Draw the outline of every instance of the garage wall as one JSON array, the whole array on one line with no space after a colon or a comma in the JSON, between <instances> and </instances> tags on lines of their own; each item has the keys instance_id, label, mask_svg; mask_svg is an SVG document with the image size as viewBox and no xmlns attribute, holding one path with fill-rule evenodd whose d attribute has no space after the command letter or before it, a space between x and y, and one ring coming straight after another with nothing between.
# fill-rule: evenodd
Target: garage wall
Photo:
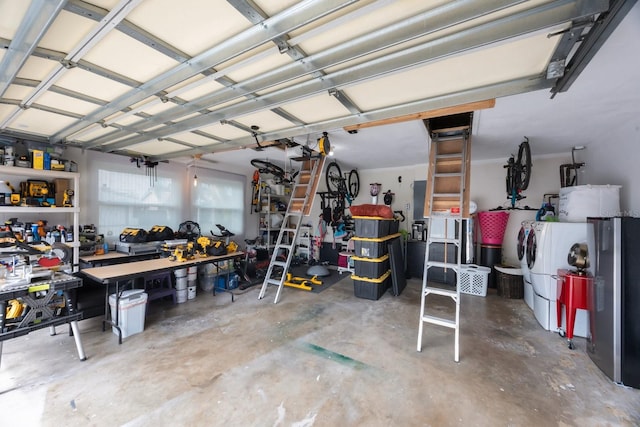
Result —
<instances>
[{"instance_id":1,"label":"garage wall","mask_svg":"<svg viewBox=\"0 0 640 427\"><path fill-rule=\"evenodd\" d=\"M534 220L537 209L541 206L544 194L559 192L560 185L559 176L559 166L570 161L570 155L533 157L532 176L529 188L525 193L526 198L518 205L522 206L529 205L532 210L517 210L511 211L503 245L503 262L517 266L516 241L520 225L523 220ZM410 232L413 212L413 182L427 179L427 163L406 168L387 168L359 170L361 185L360 195L353 203L357 205L371 203L369 184L376 182L382 184L382 192L390 190L395 194L392 206L393 210L402 210L408 220L400 226ZM478 204L478 210L487 210L502 206L509 206L506 197L504 165L508 156L503 159L497 159L489 161L471 161L471 199ZM314 226L314 234L317 234L317 225L320 212L320 197L314 201L312 213L309 217ZM378 199L379 204L384 203L380 195ZM325 241L332 242L331 237L327 236ZM324 178L321 188L324 189Z\"/></svg>"},{"instance_id":2,"label":"garage wall","mask_svg":"<svg viewBox=\"0 0 640 427\"><path fill-rule=\"evenodd\" d=\"M640 104L637 100L637 96L640 91L640 79L638 75L639 56L637 42L640 38L640 2L631 9L624 20L594 57L569 90L567 96L560 93L553 103L559 102L558 106L578 117L571 123L579 123L590 130L588 139L574 141L573 146L585 146L586 150L576 151L576 160L586 162L579 180L579 184L614 184L622 186L620 199L622 214L640 217L640 193L637 189L640 178L639 158L640 130ZM596 115L585 115L581 107L589 104L597 104L601 113ZM612 90L619 94L615 97L609 96ZM625 91L621 93L617 89L623 85Z\"/></svg>"},{"instance_id":3,"label":"garage wall","mask_svg":"<svg viewBox=\"0 0 640 427\"><path fill-rule=\"evenodd\" d=\"M640 181L640 169L634 155L640 132L640 125L630 120L627 126L617 129L617 134L609 136L616 144L589 145L586 150L576 152L577 160L587 162L580 176L580 184L622 184L621 205L624 212L631 215L640 216L640 193L631 191L631 185ZM559 192L559 165L572 161L570 154L534 157L532 180L521 205L530 205L531 211L511 211L503 249L504 263L517 264L515 242L520 223L526 219L534 219L536 210L540 207L544 194ZM383 192L391 190L394 194L393 210L402 210L408 219L402 226L407 232L411 229L413 181L426 179L426 163L406 168L385 168L360 170L361 190L354 204L372 203L368 184L375 182L381 183ZM504 184L505 172L502 166L506 162L506 158L487 161L473 161L471 167L472 180L471 187L471 199L477 203L479 210L486 210L501 206L507 206ZM111 161L121 163L123 167L132 167L127 157L69 149L65 156L77 162L83 178L80 184L82 208L80 218L81 224L94 222L96 217L97 197L91 186L90 171L96 161L107 159ZM186 177L183 197L187 206L189 186L193 174L184 164L173 163L160 165L161 169L178 169L185 172ZM246 237L257 236L257 218L247 212L246 221ZM311 216L304 220L313 223L315 234L320 212L320 197L314 200ZM198 168L198 174L205 175L208 169L203 166ZM247 188L246 205L250 203L250 189ZM215 165L216 169L225 170L224 165ZM226 169L230 172L240 173L236 168ZM324 177L320 189L325 190ZM241 243L245 236L238 236ZM380 195L378 203L383 203Z\"/></svg>"},{"instance_id":4,"label":"garage wall","mask_svg":"<svg viewBox=\"0 0 640 427\"><path fill-rule=\"evenodd\" d=\"M640 165L638 151L638 145L640 141L640 111L634 118L626 122L624 126L612 130L611 134L603 137L612 142L608 144L589 144L585 150L580 152L581 158L585 162L584 171L580 179L579 184L592 184L596 185L611 184L621 185L620 200L622 214L636 217L640 216L640 193L637 189L640 178Z\"/></svg>"},{"instance_id":5,"label":"garage wall","mask_svg":"<svg viewBox=\"0 0 640 427\"><path fill-rule=\"evenodd\" d=\"M117 169L129 172L135 173L137 167L125 156L93 151L83 151L73 148L68 148L65 153L65 157L76 162L81 175L80 186L80 224L96 224L98 216L98 199L96 179L97 175L90 172L97 170L99 164L108 163ZM189 209L194 170L192 166L175 161L167 163L160 163L157 167L159 176L170 171L184 177L181 194L174 195L181 199L183 208L183 220L192 219ZM250 166L243 171L236 167L230 167L223 164L213 164L201 162L197 164L197 175L201 178L214 175L216 171L220 171L246 175L250 177L252 172ZM257 221L254 217L245 219L247 237L254 237L257 233ZM245 193L245 207L250 205L250 189L248 184ZM105 236L110 243L116 241L118 236ZM235 240L241 244L246 236L238 235ZM138 172L145 175L145 168L141 167ZM177 229L179 224L166 224ZM251 225L255 222L255 226Z\"/></svg>"},{"instance_id":6,"label":"garage wall","mask_svg":"<svg viewBox=\"0 0 640 427\"><path fill-rule=\"evenodd\" d=\"M521 222L525 220L534 220L537 210L541 207L545 194L557 194L560 189L559 166L570 161L570 155L559 155L555 156L532 156L532 174L528 189L523 193L526 197L516 205L525 209L527 205L531 210L509 210L510 215L503 243L503 263L510 265L518 265L516 247L517 237ZM479 211L494 209L500 206L505 207L510 206L510 202L506 198L506 186L505 181L506 171L503 167L508 157L507 155L504 159L472 162L471 167L471 199L477 203ZM479 232L476 238L480 241Z\"/></svg>"}]
</instances>

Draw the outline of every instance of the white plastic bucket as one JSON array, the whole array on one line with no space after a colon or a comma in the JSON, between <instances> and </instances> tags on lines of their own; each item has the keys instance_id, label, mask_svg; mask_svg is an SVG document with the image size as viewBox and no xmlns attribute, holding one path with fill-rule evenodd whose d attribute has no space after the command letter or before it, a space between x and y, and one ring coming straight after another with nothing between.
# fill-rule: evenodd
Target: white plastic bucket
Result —
<instances>
[{"instance_id":1,"label":"white plastic bucket","mask_svg":"<svg viewBox=\"0 0 640 427\"><path fill-rule=\"evenodd\" d=\"M189 272L187 276L189 282L196 282L197 280L197 270L194 272Z\"/></svg>"},{"instance_id":2,"label":"white plastic bucket","mask_svg":"<svg viewBox=\"0 0 640 427\"><path fill-rule=\"evenodd\" d=\"M187 271L189 274L193 273L197 273L197 266L191 266L189 267L188 267Z\"/></svg>"},{"instance_id":3,"label":"white plastic bucket","mask_svg":"<svg viewBox=\"0 0 640 427\"><path fill-rule=\"evenodd\" d=\"M196 286L189 286L187 289L187 298L190 300L194 299L196 296Z\"/></svg>"},{"instance_id":4,"label":"white plastic bucket","mask_svg":"<svg viewBox=\"0 0 640 427\"><path fill-rule=\"evenodd\" d=\"M185 289L178 290L176 291L177 303L185 303L187 300L188 295L188 291L186 287Z\"/></svg>"},{"instance_id":5,"label":"white plastic bucket","mask_svg":"<svg viewBox=\"0 0 640 427\"><path fill-rule=\"evenodd\" d=\"M185 290L187 287L187 278L185 277L179 277L181 278L176 278L176 284L175 286L176 290Z\"/></svg>"},{"instance_id":6,"label":"white plastic bucket","mask_svg":"<svg viewBox=\"0 0 640 427\"><path fill-rule=\"evenodd\" d=\"M174 270L175 277L177 278L186 277L187 273L187 269L185 268L181 269Z\"/></svg>"}]
</instances>

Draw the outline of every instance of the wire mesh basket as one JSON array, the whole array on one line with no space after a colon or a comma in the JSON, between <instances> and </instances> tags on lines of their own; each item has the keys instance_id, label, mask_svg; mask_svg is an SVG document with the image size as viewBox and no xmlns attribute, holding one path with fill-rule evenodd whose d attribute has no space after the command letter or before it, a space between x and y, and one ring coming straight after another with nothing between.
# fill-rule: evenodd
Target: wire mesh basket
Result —
<instances>
[{"instance_id":1,"label":"wire mesh basket","mask_svg":"<svg viewBox=\"0 0 640 427\"><path fill-rule=\"evenodd\" d=\"M487 244L501 245L502 244L509 217L509 213L504 211L484 211L482 212L478 212L478 218L480 227L482 243Z\"/></svg>"},{"instance_id":2,"label":"wire mesh basket","mask_svg":"<svg viewBox=\"0 0 640 427\"><path fill-rule=\"evenodd\" d=\"M463 265L460 271L460 292L462 293L485 297L487 293L488 276L491 271L489 267L480 266L473 264Z\"/></svg>"}]
</instances>

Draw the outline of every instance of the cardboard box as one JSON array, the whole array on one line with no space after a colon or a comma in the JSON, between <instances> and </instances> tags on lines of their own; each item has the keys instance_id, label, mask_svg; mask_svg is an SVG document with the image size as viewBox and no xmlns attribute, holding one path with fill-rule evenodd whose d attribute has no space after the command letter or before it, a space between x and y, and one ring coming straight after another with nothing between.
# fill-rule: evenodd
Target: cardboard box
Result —
<instances>
[{"instance_id":1,"label":"cardboard box","mask_svg":"<svg viewBox=\"0 0 640 427\"><path fill-rule=\"evenodd\" d=\"M57 178L53 180L55 188L55 202L56 206L61 207L63 206L64 194L66 190L70 189L71 183L69 179L63 178Z\"/></svg>"}]
</instances>

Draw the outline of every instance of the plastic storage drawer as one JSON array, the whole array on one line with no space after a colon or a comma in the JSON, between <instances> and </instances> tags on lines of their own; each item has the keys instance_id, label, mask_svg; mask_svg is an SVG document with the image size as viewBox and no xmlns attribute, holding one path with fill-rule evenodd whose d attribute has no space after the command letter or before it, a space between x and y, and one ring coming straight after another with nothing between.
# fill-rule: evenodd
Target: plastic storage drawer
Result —
<instances>
[{"instance_id":1,"label":"plastic storage drawer","mask_svg":"<svg viewBox=\"0 0 640 427\"><path fill-rule=\"evenodd\" d=\"M386 236L390 234L390 225L393 220L379 217L372 217L354 216L355 224L355 236L367 238L377 238Z\"/></svg>"},{"instance_id":2,"label":"plastic storage drawer","mask_svg":"<svg viewBox=\"0 0 640 427\"><path fill-rule=\"evenodd\" d=\"M389 234L395 234L399 232L399 227L400 221L396 219L394 219L390 221L389 226Z\"/></svg>"},{"instance_id":3,"label":"plastic storage drawer","mask_svg":"<svg viewBox=\"0 0 640 427\"><path fill-rule=\"evenodd\" d=\"M355 251L354 254L355 256L371 258L378 258L388 254L388 245L392 239L401 237L399 233L380 238L373 238L353 237Z\"/></svg>"},{"instance_id":4,"label":"plastic storage drawer","mask_svg":"<svg viewBox=\"0 0 640 427\"><path fill-rule=\"evenodd\" d=\"M390 276L391 271L389 270L378 278L373 279L371 278L360 277L352 274L352 278L354 283L354 292L356 297L373 300L378 300L385 292L389 288Z\"/></svg>"},{"instance_id":5,"label":"plastic storage drawer","mask_svg":"<svg viewBox=\"0 0 640 427\"><path fill-rule=\"evenodd\" d=\"M377 278L382 276L390 267L389 254L385 254L384 256L377 258L368 258L355 256L351 257L354 265L354 274L357 276L367 278Z\"/></svg>"}]
</instances>

